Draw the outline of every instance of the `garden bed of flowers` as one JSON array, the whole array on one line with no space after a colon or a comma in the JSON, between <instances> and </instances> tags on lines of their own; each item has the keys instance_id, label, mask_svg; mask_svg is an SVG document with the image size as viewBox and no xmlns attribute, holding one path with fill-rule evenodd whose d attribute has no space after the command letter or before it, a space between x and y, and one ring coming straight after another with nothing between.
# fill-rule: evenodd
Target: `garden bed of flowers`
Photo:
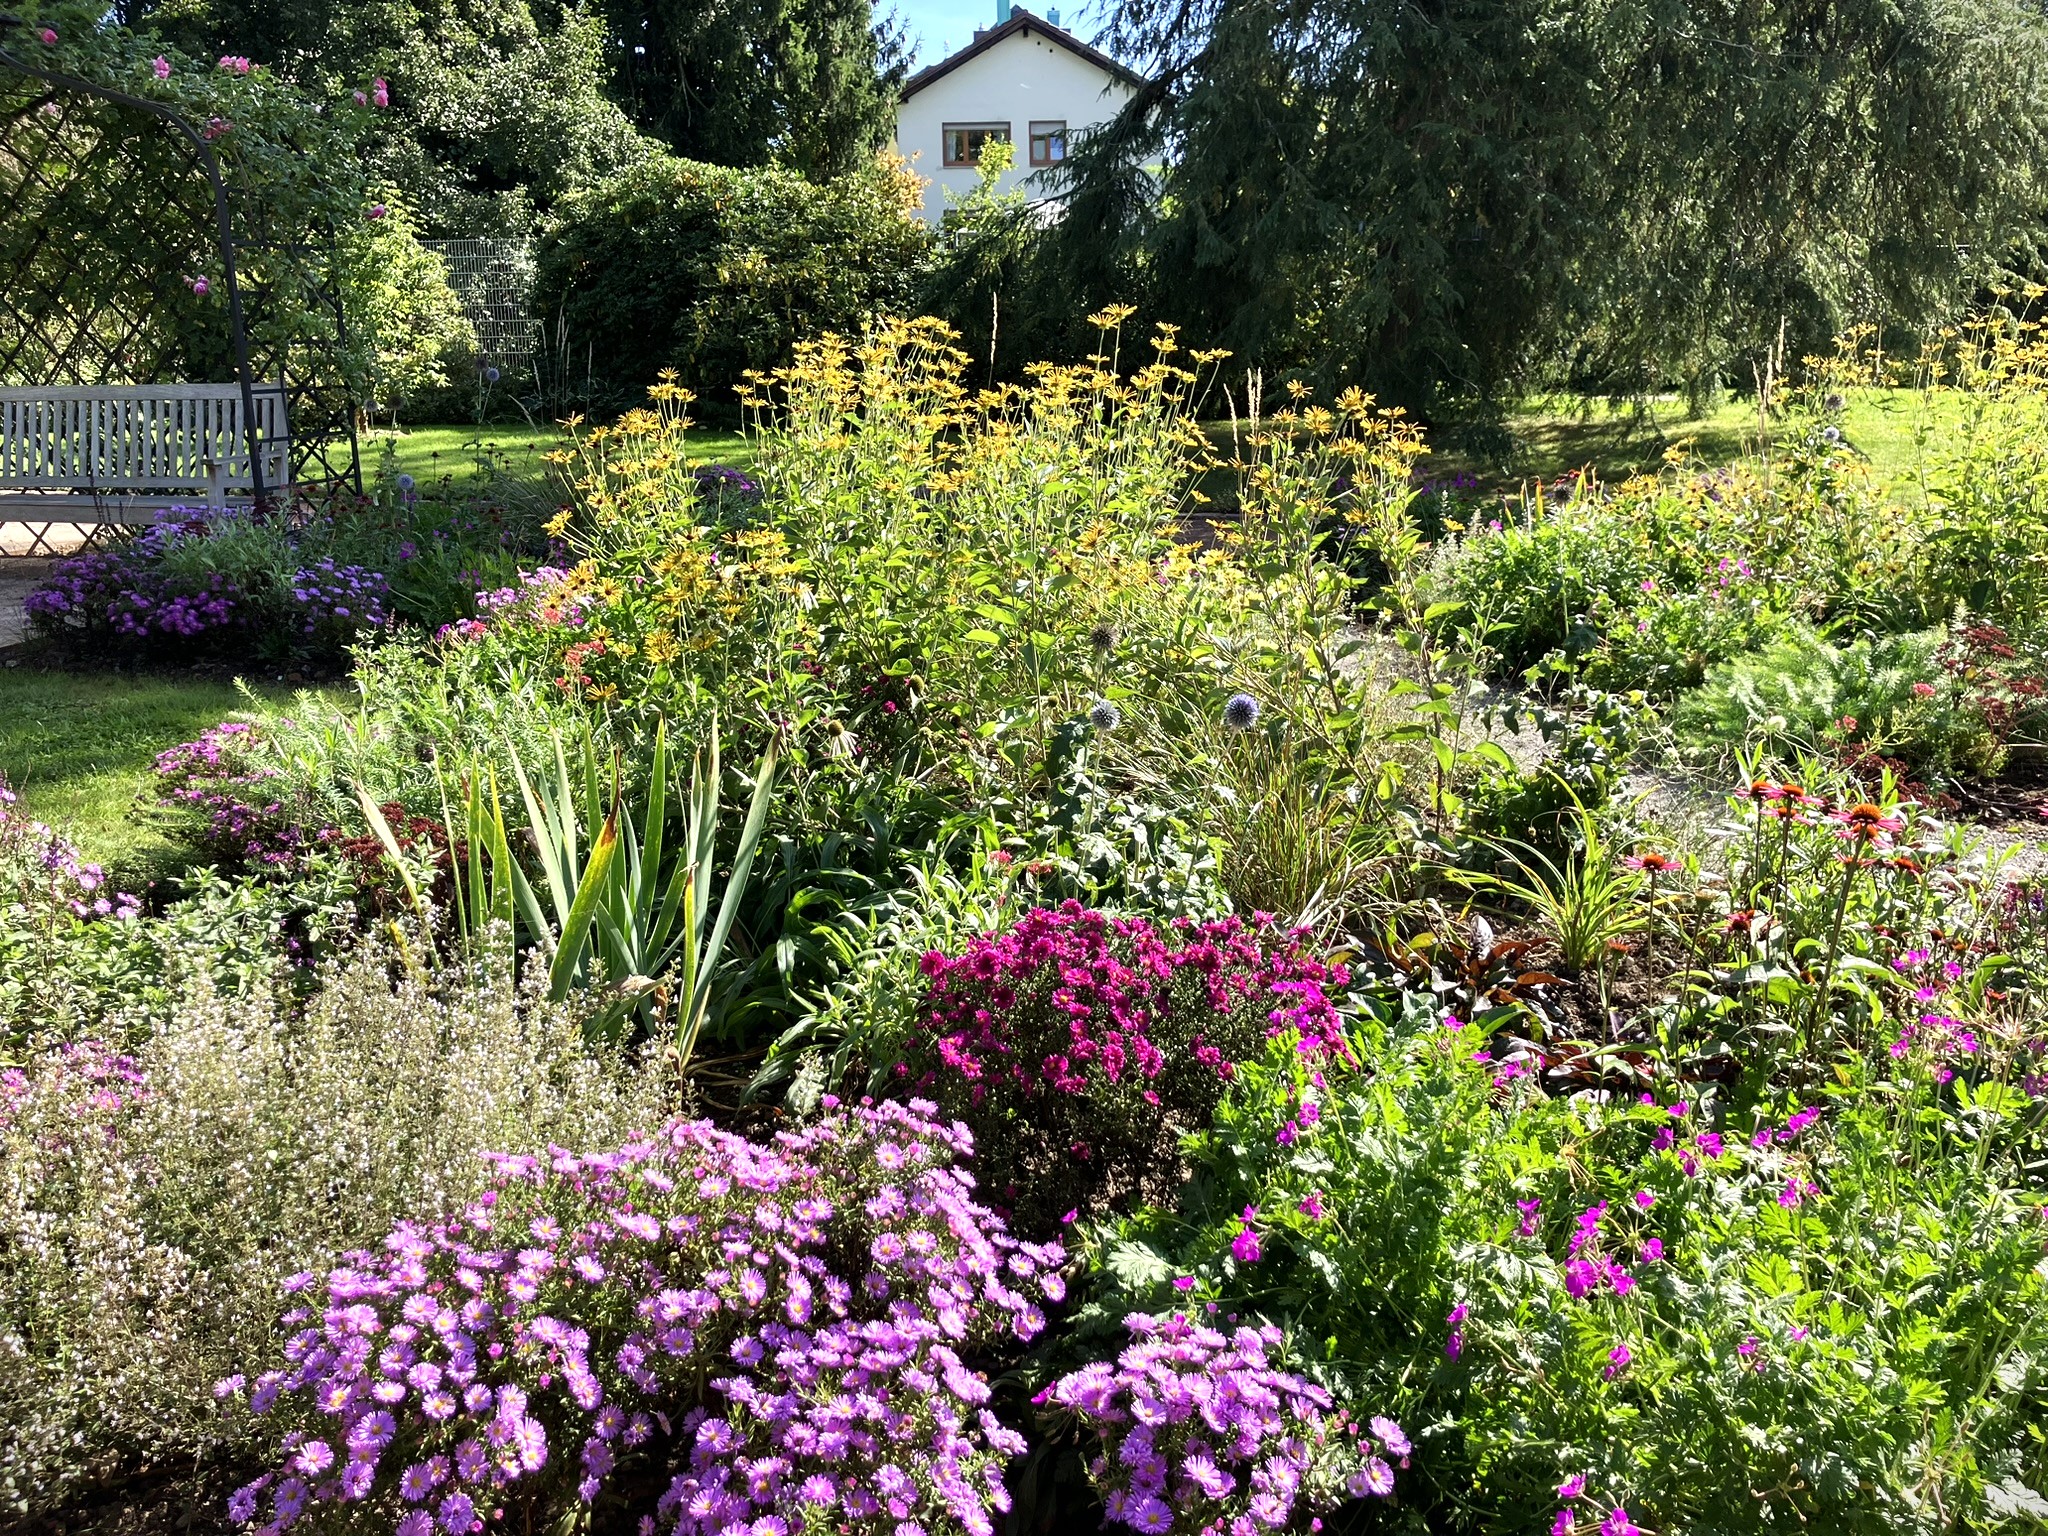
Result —
<instances>
[{"instance_id":1,"label":"garden bed of flowers","mask_svg":"<svg viewBox=\"0 0 2048 1536\"><path fill-rule=\"evenodd\" d=\"M2036 850L1961 815L2040 734L2048 534L2029 518L2048 388L2030 335L1974 332L1943 363L1979 407L1909 494L1870 475L1837 423L1861 359L1821 363L1774 459L1419 510L1421 432L1355 394L1246 425L1228 463L1191 416L1221 361L1159 341L1147 367L1046 370L1016 397L973 397L944 330L924 322L816 344L758 391L757 467L744 477L690 462L681 390L573 439L555 519L479 554L395 521L374 560L321 529L183 522L63 570L36 600L39 622L122 647L265 642L347 658L354 696L303 695L165 750L147 808L203 858L185 888L138 903L0 794L0 1503L24 1530L884 1534L1041 1530L1653 1533L2037 1531L2048 1517L2048 905ZM1237 513L1197 546L1182 519L1227 478Z\"/></svg>"}]
</instances>

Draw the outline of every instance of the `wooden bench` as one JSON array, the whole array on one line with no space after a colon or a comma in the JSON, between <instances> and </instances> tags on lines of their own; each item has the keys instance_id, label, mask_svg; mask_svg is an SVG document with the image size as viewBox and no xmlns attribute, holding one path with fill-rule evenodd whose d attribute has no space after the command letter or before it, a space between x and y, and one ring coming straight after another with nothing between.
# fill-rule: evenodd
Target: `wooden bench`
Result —
<instances>
[{"instance_id":1,"label":"wooden bench","mask_svg":"<svg viewBox=\"0 0 2048 1536\"><path fill-rule=\"evenodd\" d=\"M149 525L168 507L195 504L224 509L231 495L253 493L254 484L241 388L231 383L92 387L0 387L0 521L42 528L27 553L54 552L45 537L52 526ZM282 489L288 480L289 442L284 394L276 383L252 391L265 494Z\"/></svg>"}]
</instances>

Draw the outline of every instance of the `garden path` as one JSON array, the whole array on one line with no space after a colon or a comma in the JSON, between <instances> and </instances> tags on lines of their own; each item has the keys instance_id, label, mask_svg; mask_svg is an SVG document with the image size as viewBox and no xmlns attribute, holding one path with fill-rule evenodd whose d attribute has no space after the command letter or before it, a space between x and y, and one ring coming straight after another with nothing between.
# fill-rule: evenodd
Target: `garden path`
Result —
<instances>
[{"instance_id":1,"label":"garden path","mask_svg":"<svg viewBox=\"0 0 2048 1536\"><path fill-rule=\"evenodd\" d=\"M23 560L0 563L0 652L22 642L26 633L24 601L41 577L44 562Z\"/></svg>"}]
</instances>

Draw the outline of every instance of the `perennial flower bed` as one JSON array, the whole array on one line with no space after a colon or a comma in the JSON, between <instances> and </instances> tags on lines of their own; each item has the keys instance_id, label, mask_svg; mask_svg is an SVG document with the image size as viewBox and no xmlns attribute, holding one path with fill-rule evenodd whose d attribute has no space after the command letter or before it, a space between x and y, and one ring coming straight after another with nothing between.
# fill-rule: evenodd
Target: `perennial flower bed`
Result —
<instances>
[{"instance_id":1,"label":"perennial flower bed","mask_svg":"<svg viewBox=\"0 0 2048 1536\"><path fill-rule=\"evenodd\" d=\"M2048 1200L2048 904L2038 880L1957 815L2039 726L2037 559L1971 577L1954 555L1980 533L2027 548L2038 445L2048 397L2009 368L1977 404L2031 424L1952 452L1896 518L1880 510L1825 404L1772 461L1416 514L1418 429L1357 393L1242 423L1229 451L1195 420L1215 355L1049 369L1020 392L983 394L939 327L890 323L856 343L827 338L750 393L759 455L745 476L693 462L679 386L555 457L570 503L540 537L482 552L410 527L382 566L331 531L236 523L164 533L126 565L67 569L51 620L149 626L170 584L202 628L270 591L291 644L353 649L354 697L308 695L165 752L156 793L213 865L193 895L131 920L77 855L0 808L10 967L80 985L13 987L0 1086L0 1423L0 1506L26 1519L130 1536L123 1492L263 1532L932 1536L1003 1529L1667 1536L2023 1536L2048 1522ZM1180 518L1230 478L1240 513L1195 545ZM1736 792L1643 797L1645 766Z\"/></svg>"}]
</instances>

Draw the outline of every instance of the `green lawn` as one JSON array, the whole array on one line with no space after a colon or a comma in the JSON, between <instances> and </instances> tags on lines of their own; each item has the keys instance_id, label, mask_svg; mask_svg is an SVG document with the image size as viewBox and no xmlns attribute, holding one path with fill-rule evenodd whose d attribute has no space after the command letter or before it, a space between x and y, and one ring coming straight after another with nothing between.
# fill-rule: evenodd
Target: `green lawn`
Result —
<instances>
[{"instance_id":1,"label":"green lawn","mask_svg":"<svg viewBox=\"0 0 2048 1536\"><path fill-rule=\"evenodd\" d=\"M185 865L182 850L150 824L139 799L150 786L155 755L248 707L237 688L222 682L157 677L22 670L0 671L0 774L21 794L21 809L61 831L126 889L137 889Z\"/></svg>"},{"instance_id":2,"label":"green lawn","mask_svg":"<svg viewBox=\"0 0 2048 1536\"><path fill-rule=\"evenodd\" d=\"M1677 397L1620 406L1601 400L1554 397L1531 400L1507 419L1514 447L1506 465L1449 443L1422 459L1420 472L1426 479L1447 481L1464 472L1476 476L1486 490L1511 490L1523 482L1551 479L1590 466L1608 483L1660 467L1667 449L1681 447L1706 464L1724 464L1756 449L1762 435L1775 436L1794 429L1782 420L1760 423L1753 400L1734 399L1699 416L1689 416ZM1918 434L1954 429L1967 406L1966 398L1951 392L1864 389L1849 392L1842 423L1847 442L1868 459L1877 476L1911 492L1920 462Z\"/></svg>"},{"instance_id":3,"label":"green lawn","mask_svg":"<svg viewBox=\"0 0 2048 1536\"><path fill-rule=\"evenodd\" d=\"M444 481L454 493L474 488L493 468L523 480L540 481L545 471L543 455L566 444L568 435L559 426L498 425L483 427L468 425L427 425L373 432L364 445L365 472L374 472L381 462L385 444L391 445L397 471L412 474L423 490L438 489ZM742 466L754 461L755 447L745 435L735 432L691 431L690 452L709 461Z\"/></svg>"}]
</instances>

